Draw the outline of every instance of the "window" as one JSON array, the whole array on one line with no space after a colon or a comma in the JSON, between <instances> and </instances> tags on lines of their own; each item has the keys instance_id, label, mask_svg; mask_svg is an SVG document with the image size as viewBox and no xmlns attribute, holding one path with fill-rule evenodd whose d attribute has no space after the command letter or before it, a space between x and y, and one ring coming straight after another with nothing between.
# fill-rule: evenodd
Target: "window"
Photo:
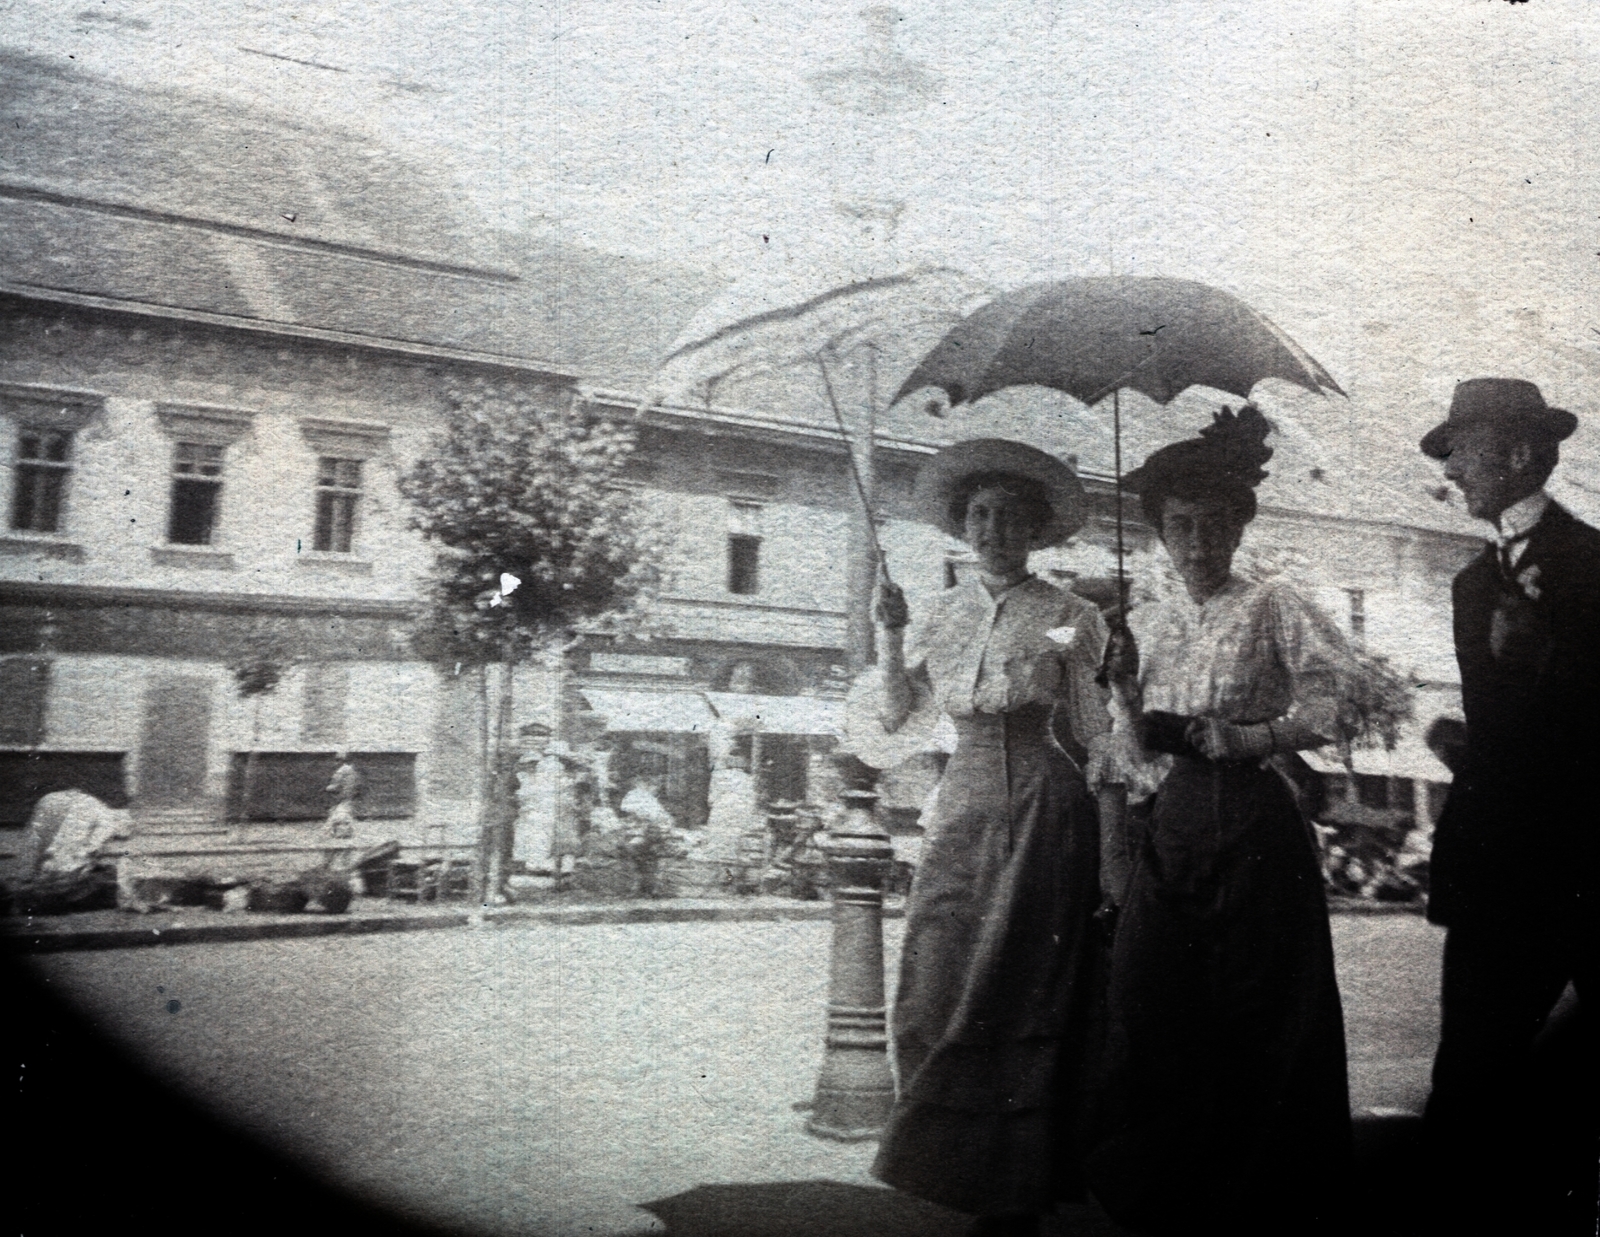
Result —
<instances>
[{"instance_id":1,"label":"window","mask_svg":"<svg viewBox=\"0 0 1600 1237\"><path fill-rule=\"evenodd\" d=\"M1358 647L1364 646L1366 626L1365 594L1363 589L1351 588L1346 590L1349 600L1349 620L1351 641Z\"/></svg>"},{"instance_id":2,"label":"window","mask_svg":"<svg viewBox=\"0 0 1600 1237\"><path fill-rule=\"evenodd\" d=\"M321 456L319 460L314 537L314 550L322 552L351 553L357 506L361 492L361 460Z\"/></svg>"},{"instance_id":3,"label":"window","mask_svg":"<svg viewBox=\"0 0 1600 1237\"><path fill-rule=\"evenodd\" d=\"M759 590L759 554L761 537L742 534L730 534L728 545L728 592L741 595L755 595Z\"/></svg>"},{"instance_id":4,"label":"window","mask_svg":"<svg viewBox=\"0 0 1600 1237\"><path fill-rule=\"evenodd\" d=\"M168 532L168 540L171 544L208 546L212 544L219 507L224 447L219 445L179 441L175 452Z\"/></svg>"},{"instance_id":5,"label":"window","mask_svg":"<svg viewBox=\"0 0 1600 1237\"><path fill-rule=\"evenodd\" d=\"M47 533L58 533L68 475L71 470L72 432L59 430L24 428L20 431L16 464L11 519L11 527L16 530Z\"/></svg>"},{"instance_id":6,"label":"window","mask_svg":"<svg viewBox=\"0 0 1600 1237\"><path fill-rule=\"evenodd\" d=\"M1391 807L1391 779L1385 776L1357 774L1355 780L1358 800L1362 805L1377 809L1385 809Z\"/></svg>"},{"instance_id":7,"label":"window","mask_svg":"<svg viewBox=\"0 0 1600 1237\"><path fill-rule=\"evenodd\" d=\"M737 595L755 595L760 589L761 504L742 500L731 500L727 556L727 591Z\"/></svg>"}]
</instances>

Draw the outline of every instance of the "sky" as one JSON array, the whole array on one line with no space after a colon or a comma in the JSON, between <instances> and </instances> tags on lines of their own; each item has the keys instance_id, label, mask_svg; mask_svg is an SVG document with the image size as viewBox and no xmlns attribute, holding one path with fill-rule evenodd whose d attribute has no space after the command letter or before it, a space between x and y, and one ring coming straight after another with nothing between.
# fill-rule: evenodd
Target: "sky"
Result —
<instances>
[{"instance_id":1,"label":"sky","mask_svg":"<svg viewBox=\"0 0 1600 1237\"><path fill-rule=\"evenodd\" d=\"M1600 417L1600 120L1600 7L1586 0L1342 0L1064 4L1032 0L976 5L943 0L900 0L895 46L936 80L926 104L906 114L862 121L823 100L810 78L858 56L865 37L858 0L508 3L430 0L181 3L176 0L0 0L0 40L130 82L208 88L316 120L360 126L451 173L489 230L530 228L613 252L693 263L754 284L837 262L849 245L833 200L862 193L905 200L894 260L948 262L1003 286L1059 273L1171 274L1223 285L1269 315L1335 373L1362 417L1394 419L1407 442L1441 414L1456 379L1495 372L1535 378L1552 401Z\"/></svg>"}]
</instances>

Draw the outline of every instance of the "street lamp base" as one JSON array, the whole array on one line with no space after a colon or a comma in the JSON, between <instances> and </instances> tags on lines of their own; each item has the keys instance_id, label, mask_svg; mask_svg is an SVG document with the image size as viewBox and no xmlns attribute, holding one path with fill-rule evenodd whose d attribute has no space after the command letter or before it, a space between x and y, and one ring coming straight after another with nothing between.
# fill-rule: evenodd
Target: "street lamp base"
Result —
<instances>
[{"instance_id":1,"label":"street lamp base","mask_svg":"<svg viewBox=\"0 0 1600 1237\"><path fill-rule=\"evenodd\" d=\"M837 1141L864 1141L878 1138L886 1124L893 1102L893 1090L880 1085L870 1085L857 1088L830 1086L825 1079L818 1088L804 1129L812 1135Z\"/></svg>"},{"instance_id":2,"label":"street lamp base","mask_svg":"<svg viewBox=\"0 0 1600 1237\"><path fill-rule=\"evenodd\" d=\"M815 1119L810 1119L804 1125L805 1132L813 1136L839 1142L854 1142L875 1141L881 1137L882 1125L859 1128L842 1128L824 1124Z\"/></svg>"}]
</instances>

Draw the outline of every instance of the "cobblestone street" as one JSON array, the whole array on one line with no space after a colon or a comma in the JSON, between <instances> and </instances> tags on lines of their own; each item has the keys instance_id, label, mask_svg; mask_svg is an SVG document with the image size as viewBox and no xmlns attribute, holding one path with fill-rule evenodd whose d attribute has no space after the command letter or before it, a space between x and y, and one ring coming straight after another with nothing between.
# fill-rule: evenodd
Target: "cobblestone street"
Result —
<instances>
[{"instance_id":1,"label":"cobblestone street","mask_svg":"<svg viewBox=\"0 0 1600 1237\"><path fill-rule=\"evenodd\" d=\"M708 1184L826 1181L867 1188L871 1146L823 1143L803 1134L793 1105L810 1097L819 1060L829 932L825 922L717 924L547 925L62 954L34 958L28 964L171 1083L240 1127L361 1196L412 1220L492 1233L562 1233L608 1222L625 1229L630 1208ZM1434 1039L1439 933L1412 915L1342 916L1333 920L1351 1053L1352 1103L1357 1112L1420 1111ZM891 977L901 924L888 924Z\"/></svg>"}]
</instances>

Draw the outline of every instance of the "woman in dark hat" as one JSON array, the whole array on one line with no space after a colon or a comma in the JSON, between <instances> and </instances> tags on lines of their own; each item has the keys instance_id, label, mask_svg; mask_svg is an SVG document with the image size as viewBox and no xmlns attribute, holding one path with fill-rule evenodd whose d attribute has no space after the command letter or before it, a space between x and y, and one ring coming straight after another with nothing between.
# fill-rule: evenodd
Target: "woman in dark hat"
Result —
<instances>
[{"instance_id":1,"label":"woman in dark hat","mask_svg":"<svg viewBox=\"0 0 1600 1237\"><path fill-rule=\"evenodd\" d=\"M1030 1234L1058 1200L1082 1192L1076 1164L1085 1126L1084 1082L1091 1018L1099 990L1091 919L1098 905L1098 826L1083 776L1052 734L1052 714L1061 706L1078 742L1092 746L1109 727L1104 695L1094 682L1106 638L1098 609L1029 573L1029 552L1065 541L1083 523L1083 490L1069 467L1043 452L1003 440L977 440L945 449L922 471L914 496L926 520L966 540L981 560L981 577L948 589L927 608L910 640L903 637L910 613L899 588L885 584L879 605L886 730L904 724L919 686L952 718L960 740L940 782L908 903L901 975L892 1021L899 1091L873 1171L883 1182L976 1217L973 1232Z\"/></svg>"},{"instance_id":2,"label":"woman in dark hat","mask_svg":"<svg viewBox=\"0 0 1600 1237\"><path fill-rule=\"evenodd\" d=\"M1334 624L1283 584L1246 582L1231 573L1232 558L1256 509L1255 487L1266 475L1268 421L1248 404L1236 415L1225 408L1198 437L1159 449L1129 478L1186 588L1186 596L1140 608L1129 615L1129 633L1116 633L1110 658L1116 726L1110 761L1091 776L1156 792L1118 924L1111 963L1103 1123L1088 1165L1089 1186L1117 1222L1147 1232L1303 1232L1314 1227L1333 1200L1349 1153L1350 1130L1342 1017L1317 850L1286 781L1270 765L1271 758L1348 737L1354 726L1344 687L1360 668Z\"/></svg>"}]
</instances>

